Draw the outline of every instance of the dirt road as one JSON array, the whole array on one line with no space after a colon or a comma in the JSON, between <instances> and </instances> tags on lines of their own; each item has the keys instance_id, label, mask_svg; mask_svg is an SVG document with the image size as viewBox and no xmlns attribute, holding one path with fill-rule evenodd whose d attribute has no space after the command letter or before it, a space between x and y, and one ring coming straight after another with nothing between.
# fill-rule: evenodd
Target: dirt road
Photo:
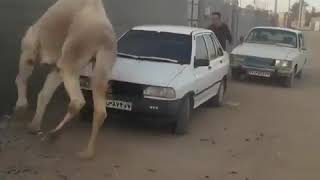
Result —
<instances>
[{"instance_id":1,"label":"dirt road","mask_svg":"<svg viewBox=\"0 0 320 180\"><path fill-rule=\"evenodd\" d=\"M151 119L142 121L138 118L123 120L115 118L107 123L99 137L97 156L95 160L88 162L77 160L74 153L82 148L86 144L90 129L90 123L75 121L63 136L54 146L39 142L39 138L27 135L21 125L31 118L27 116L19 122L13 123L12 127L6 130L0 129L1 142L0 147L0 180L102 180L106 179L127 180L198 180L206 179L217 180L320 180L320 106L320 64L319 60L320 33L307 33L307 39L311 58L305 69L302 80L297 80L295 87L290 90L269 82L231 82L227 98L227 104L221 108L202 107L194 112L191 133L182 137L176 137L168 133L168 128L157 122L162 120ZM63 111L59 102L54 102L46 118L47 129L63 117Z\"/></svg>"}]
</instances>

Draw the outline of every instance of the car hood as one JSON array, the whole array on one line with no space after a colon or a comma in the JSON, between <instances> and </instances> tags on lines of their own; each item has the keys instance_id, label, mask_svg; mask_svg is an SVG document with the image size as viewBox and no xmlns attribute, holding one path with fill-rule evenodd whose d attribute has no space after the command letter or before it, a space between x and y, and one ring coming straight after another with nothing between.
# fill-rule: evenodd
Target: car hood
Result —
<instances>
[{"instance_id":1,"label":"car hood","mask_svg":"<svg viewBox=\"0 0 320 180\"><path fill-rule=\"evenodd\" d=\"M258 44L254 43L244 43L236 47L232 52L232 54L237 55L251 56L267 58L273 59L290 60L288 58L290 54L295 52L296 50L297 49L287 47L283 47L274 45Z\"/></svg>"},{"instance_id":2,"label":"car hood","mask_svg":"<svg viewBox=\"0 0 320 180\"><path fill-rule=\"evenodd\" d=\"M121 81L133 83L150 85L155 86L160 86L165 87L169 85L169 83L187 67L187 65L173 64L174 63L157 62L141 60L137 60L125 58L118 58L113 68L111 80ZM91 76L92 71L92 67L88 66L90 67L85 68L81 75L85 76Z\"/></svg>"}]
</instances>

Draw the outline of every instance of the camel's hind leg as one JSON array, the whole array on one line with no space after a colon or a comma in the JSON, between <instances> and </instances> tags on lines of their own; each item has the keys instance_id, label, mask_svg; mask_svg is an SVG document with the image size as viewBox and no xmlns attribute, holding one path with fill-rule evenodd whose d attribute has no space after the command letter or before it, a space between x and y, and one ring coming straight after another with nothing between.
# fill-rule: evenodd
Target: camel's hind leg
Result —
<instances>
[{"instance_id":1,"label":"camel's hind leg","mask_svg":"<svg viewBox=\"0 0 320 180\"><path fill-rule=\"evenodd\" d=\"M52 130L43 139L54 140L58 137L57 136L61 134L61 131L65 125L73 119L80 111L85 104L85 99L81 90L80 85L80 73L82 68L89 63L90 59L92 58L94 54L92 48L93 47L88 46L89 41L85 41L82 36L72 36L68 37L62 48L62 54L61 58L57 61L57 66L65 88L70 99L68 110L62 121Z\"/></svg>"},{"instance_id":2,"label":"camel's hind leg","mask_svg":"<svg viewBox=\"0 0 320 180\"><path fill-rule=\"evenodd\" d=\"M62 80L58 71L57 70L53 70L48 76L42 90L41 91L38 96L38 99L36 112L32 122L29 125L29 129L31 133L36 133L40 132L41 128L41 124L46 108L54 93L59 86L62 82Z\"/></svg>"},{"instance_id":3,"label":"camel's hind leg","mask_svg":"<svg viewBox=\"0 0 320 180\"><path fill-rule=\"evenodd\" d=\"M108 86L108 81L116 58L114 50L109 50L103 49L98 52L97 57L96 64L94 68L94 71L92 79L92 90L94 105L94 112L93 117L92 130L90 138L88 144L87 149L79 154L80 158L86 159L90 159L94 157L95 153L96 142L99 131L105 120L107 116L106 107L106 97Z\"/></svg>"},{"instance_id":4,"label":"camel's hind leg","mask_svg":"<svg viewBox=\"0 0 320 180\"><path fill-rule=\"evenodd\" d=\"M69 96L70 100L68 111L63 120L59 123L57 127L51 131L50 132L48 137L50 138L54 138L55 139L62 129L66 123L67 123L73 119L80 111L85 104L85 100L80 87L79 74L79 72L75 72L74 70L65 68L67 69L62 68L61 70L61 74L64 84L66 90Z\"/></svg>"}]
</instances>

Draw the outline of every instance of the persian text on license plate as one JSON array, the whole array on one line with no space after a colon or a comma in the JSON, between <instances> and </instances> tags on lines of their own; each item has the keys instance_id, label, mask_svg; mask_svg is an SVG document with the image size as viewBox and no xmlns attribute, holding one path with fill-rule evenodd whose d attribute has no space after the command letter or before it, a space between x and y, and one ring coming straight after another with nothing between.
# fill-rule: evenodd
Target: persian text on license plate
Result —
<instances>
[{"instance_id":1,"label":"persian text on license plate","mask_svg":"<svg viewBox=\"0 0 320 180\"><path fill-rule=\"evenodd\" d=\"M271 73L269 72L254 71L249 71L248 74L250 75L262 77L271 77Z\"/></svg>"},{"instance_id":2,"label":"persian text on license plate","mask_svg":"<svg viewBox=\"0 0 320 180\"><path fill-rule=\"evenodd\" d=\"M107 100L107 107L109 108L121 110L127 111L131 111L132 109L132 104L131 102L127 102L116 100Z\"/></svg>"}]
</instances>

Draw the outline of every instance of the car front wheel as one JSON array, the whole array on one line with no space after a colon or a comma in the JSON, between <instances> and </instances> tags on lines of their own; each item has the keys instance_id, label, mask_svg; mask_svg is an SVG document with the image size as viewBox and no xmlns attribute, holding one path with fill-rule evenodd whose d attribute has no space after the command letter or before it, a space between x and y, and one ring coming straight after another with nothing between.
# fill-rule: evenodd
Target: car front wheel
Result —
<instances>
[{"instance_id":1,"label":"car front wheel","mask_svg":"<svg viewBox=\"0 0 320 180\"><path fill-rule=\"evenodd\" d=\"M302 79L302 77L303 71L301 69L296 76L298 79Z\"/></svg>"},{"instance_id":2,"label":"car front wheel","mask_svg":"<svg viewBox=\"0 0 320 180\"><path fill-rule=\"evenodd\" d=\"M177 113L174 117L175 123L173 131L174 131L174 134L179 135L183 135L187 133L189 128L191 112L191 101L190 97L185 97L182 102L180 107Z\"/></svg>"},{"instance_id":3,"label":"car front wheel","mask_svg":"<svg viewBox=\"0 0 320 180\"><path fill-rule=\"evenodd\" d=\"M295 77L294 73L291 73L289 77L287 77L284 81L284 86L288 88L289 88L293 87L294 83Z\"/></svg>"},{"instance_id":4,"label":"car front wheel","mask_svg":"<svg viewBox=\"0 0 320 180\"><path fill-rule=\"evenodd\" d=\"M231 73L232 80L239 80L240 78L240 73L236 70L232 70Z\"/></svg>"}]
</instances>

